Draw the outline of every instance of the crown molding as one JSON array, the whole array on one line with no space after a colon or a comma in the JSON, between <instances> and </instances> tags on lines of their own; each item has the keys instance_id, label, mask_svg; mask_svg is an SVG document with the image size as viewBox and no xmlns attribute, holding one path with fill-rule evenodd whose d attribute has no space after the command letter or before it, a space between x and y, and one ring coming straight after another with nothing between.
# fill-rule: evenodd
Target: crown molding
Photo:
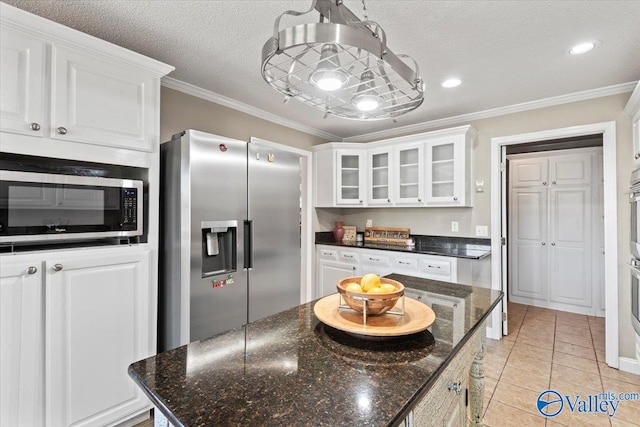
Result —
<instances>
[{"instance_id":1,"label":"crown molding","mask_svg":"<svg viewBox=\"0 0 640 427\"><path fill-rule=\"evenodd\" d=\"M483 119L548 107L603 97L625 93L632 92L638 83L638 81L634 81L626 83L548 98L466 114L409 125L381 131L344 138L343 142L364 142L389 138L401 134L417 133L427 131L431 129L461 124ZM638 90L639 96L640 99L640 90Z\"/></svg>"},{"instance_id":2,"label":"crown molding","mask_svg":"<svg viewBox=\"0 0 640 427\"><path fill-rule=\"evenodd\" d=\"M162 86L212 102L256 117L283 126L331 141L340 141L342 138L327 132L301 124L296 122L243 103L233 99L173 78L164 76L161 81Z\"/></svg>"}]
</instances>

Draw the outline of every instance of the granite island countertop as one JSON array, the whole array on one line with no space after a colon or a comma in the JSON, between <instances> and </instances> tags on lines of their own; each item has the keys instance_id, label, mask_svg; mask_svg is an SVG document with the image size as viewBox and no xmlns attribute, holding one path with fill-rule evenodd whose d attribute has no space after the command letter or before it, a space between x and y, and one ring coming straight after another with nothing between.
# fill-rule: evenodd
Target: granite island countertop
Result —
<instances>
[{"instance_id":1,"label":"granite island countertop","mask_svg":"<svg viewBox=\"0 0 640 427\"><path fill-rule=\"evenodd\" d=\"M322 324L313 313L313 301L207 339L195 342L132 364L129 368L129 374L174 426L243 425L251 426L264 425L328 426L351 425L387 426L399 424L428 391L448 363L486 318L501 299L502 292L493 290L394 274L389 277L401 282L408 288L407 295L420 298L434 309L437 321L426 331L400 338L380 340L361 339ZM455 302L462 315L455 316L443 301Z\"/></svg>"},{"instance_id":2,"label":"granite island countertop","mask_svg":"<svg viewBox=\"0 0 640 427\"><path fill-rule=\"evenodd\" d=\"M474 238L442 236L411 235L415 243L415 246L405 246L399 245L362 242L347 243L343 242L335 242L331 232L316 232L315 239L315 244L329 245L343 247L354 247L366 249L372 249L413 253L472 259L483 259L491 254L491 243L490 239L482 238Z\"/></svg>"}]
</instances>

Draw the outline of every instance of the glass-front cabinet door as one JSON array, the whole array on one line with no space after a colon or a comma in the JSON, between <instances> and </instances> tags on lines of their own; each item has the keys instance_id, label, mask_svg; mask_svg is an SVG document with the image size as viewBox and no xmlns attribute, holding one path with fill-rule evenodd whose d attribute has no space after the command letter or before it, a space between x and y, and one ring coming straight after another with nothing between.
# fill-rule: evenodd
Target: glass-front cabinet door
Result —
<instances>
[{"instance_id":1,"label":"glass-front cabinet door","mask_svg":"<svg viewBox=\"0 0 640 427\"><path fill-rule=\"evenodd\" d=\"M424 199L424 174L423 143L416 143L414 144L404 144L396 147L395 158L395 201L400 204L422 204Z\"/></svg>"},{"instance_id":2,"label":"glass-front cabinet door","mask_svg":"<svg viewBox=\"0 0 640 427\"><path fill-rule=\"evenodd\" d=\"M368 205L392 205L392 188L391 184L392 176L391 170L393 151L391 147L386 147L368 150L368 194Z\"/></svg>"},{"instance_id":3,"label":"glass-front cabinet door","mask_svg":"<svg viewBox=\"0 0 640 427\"><path fill-rule=\"evenodd\" d=\"M337 185L336 204L341 205L361 205L364 203L365 175L365 150L336 150L336 170L337 178L336 183Z\"/></svg>"},{"instance_id":4,"label":"glass-front cabinet door","mask_svg":"<svg viewBox=\"0 0 640 427\"><path fill-rule=\"evenodd\" d=\"M433 140L426 143L426 165L427 169L426 186L426 204L454 206L463 204L461 191L463 187L464 171L463 167L464 161L464 138L451 137Z\"/></svg>"}]
</instances>

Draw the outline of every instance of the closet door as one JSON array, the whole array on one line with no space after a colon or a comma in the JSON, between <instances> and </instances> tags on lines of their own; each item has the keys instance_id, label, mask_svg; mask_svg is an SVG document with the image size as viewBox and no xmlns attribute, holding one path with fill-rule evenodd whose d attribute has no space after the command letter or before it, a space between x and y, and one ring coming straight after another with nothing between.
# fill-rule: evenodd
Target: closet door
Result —
<instances>
[{"instance_id":1,"label":"closet door","mask_svg":"<svg viewBox=\"0 0 640 427\"><path fill-rule=\"evenodd\" d=\"M509 210L509 246L510 254L509 287L510 299L523 302L522 298L546 300L548 287L547 274L547 250L548 244L546 240L547 232L547 207L548 189L544 187L535 187L531 188L513 188L510 193Z\"/></svg>"},{"instance_id":2,"label":"closet door","mask_svg":"<svg viewBox=\"0 0 640 427\"><path fill-rule=\"evenodd\" d=\"M592 209L591 198L592 191L590 186L559 186L550 188L549 272L550 288L550 301L554 302L588 307L592 306L592 234L591 213Z\"/></svg>"}]
</instances>

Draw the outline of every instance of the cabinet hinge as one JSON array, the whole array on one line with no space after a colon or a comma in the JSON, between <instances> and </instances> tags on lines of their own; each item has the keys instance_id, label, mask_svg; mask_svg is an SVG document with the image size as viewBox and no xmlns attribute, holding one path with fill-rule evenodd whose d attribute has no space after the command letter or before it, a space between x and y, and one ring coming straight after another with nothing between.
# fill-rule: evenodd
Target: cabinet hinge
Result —
<instances>
[{"instance_id":1,"label":"cabinet hinge","mask_svg":"<svg viewBox=\"0 0 640 427\"><path fill-rule=\"evenodd\" d=\"M501 162L500 165L500 172L505 172L506 168L505 162Z\"/></svg>"},{"instance_id":2,"label":"cabinet hinge","mask_svg":"<svg viewBox=\"0 0 640 427\"><path fill-rule=\"evenodd\" d=\"M507 314L506 312L502 312L502 321L507 321Z\"/></svg>"},{"instance_id":3,"label":"cabinet hinge","mask_svg":"<svg viewBox=\"0 0 640 427\"><path fill-rule=\"evenodd\" d=\"M504 246L506 245L506 239L505 237L501 237L501 245Z\"/></svg>"}]
</instances>

